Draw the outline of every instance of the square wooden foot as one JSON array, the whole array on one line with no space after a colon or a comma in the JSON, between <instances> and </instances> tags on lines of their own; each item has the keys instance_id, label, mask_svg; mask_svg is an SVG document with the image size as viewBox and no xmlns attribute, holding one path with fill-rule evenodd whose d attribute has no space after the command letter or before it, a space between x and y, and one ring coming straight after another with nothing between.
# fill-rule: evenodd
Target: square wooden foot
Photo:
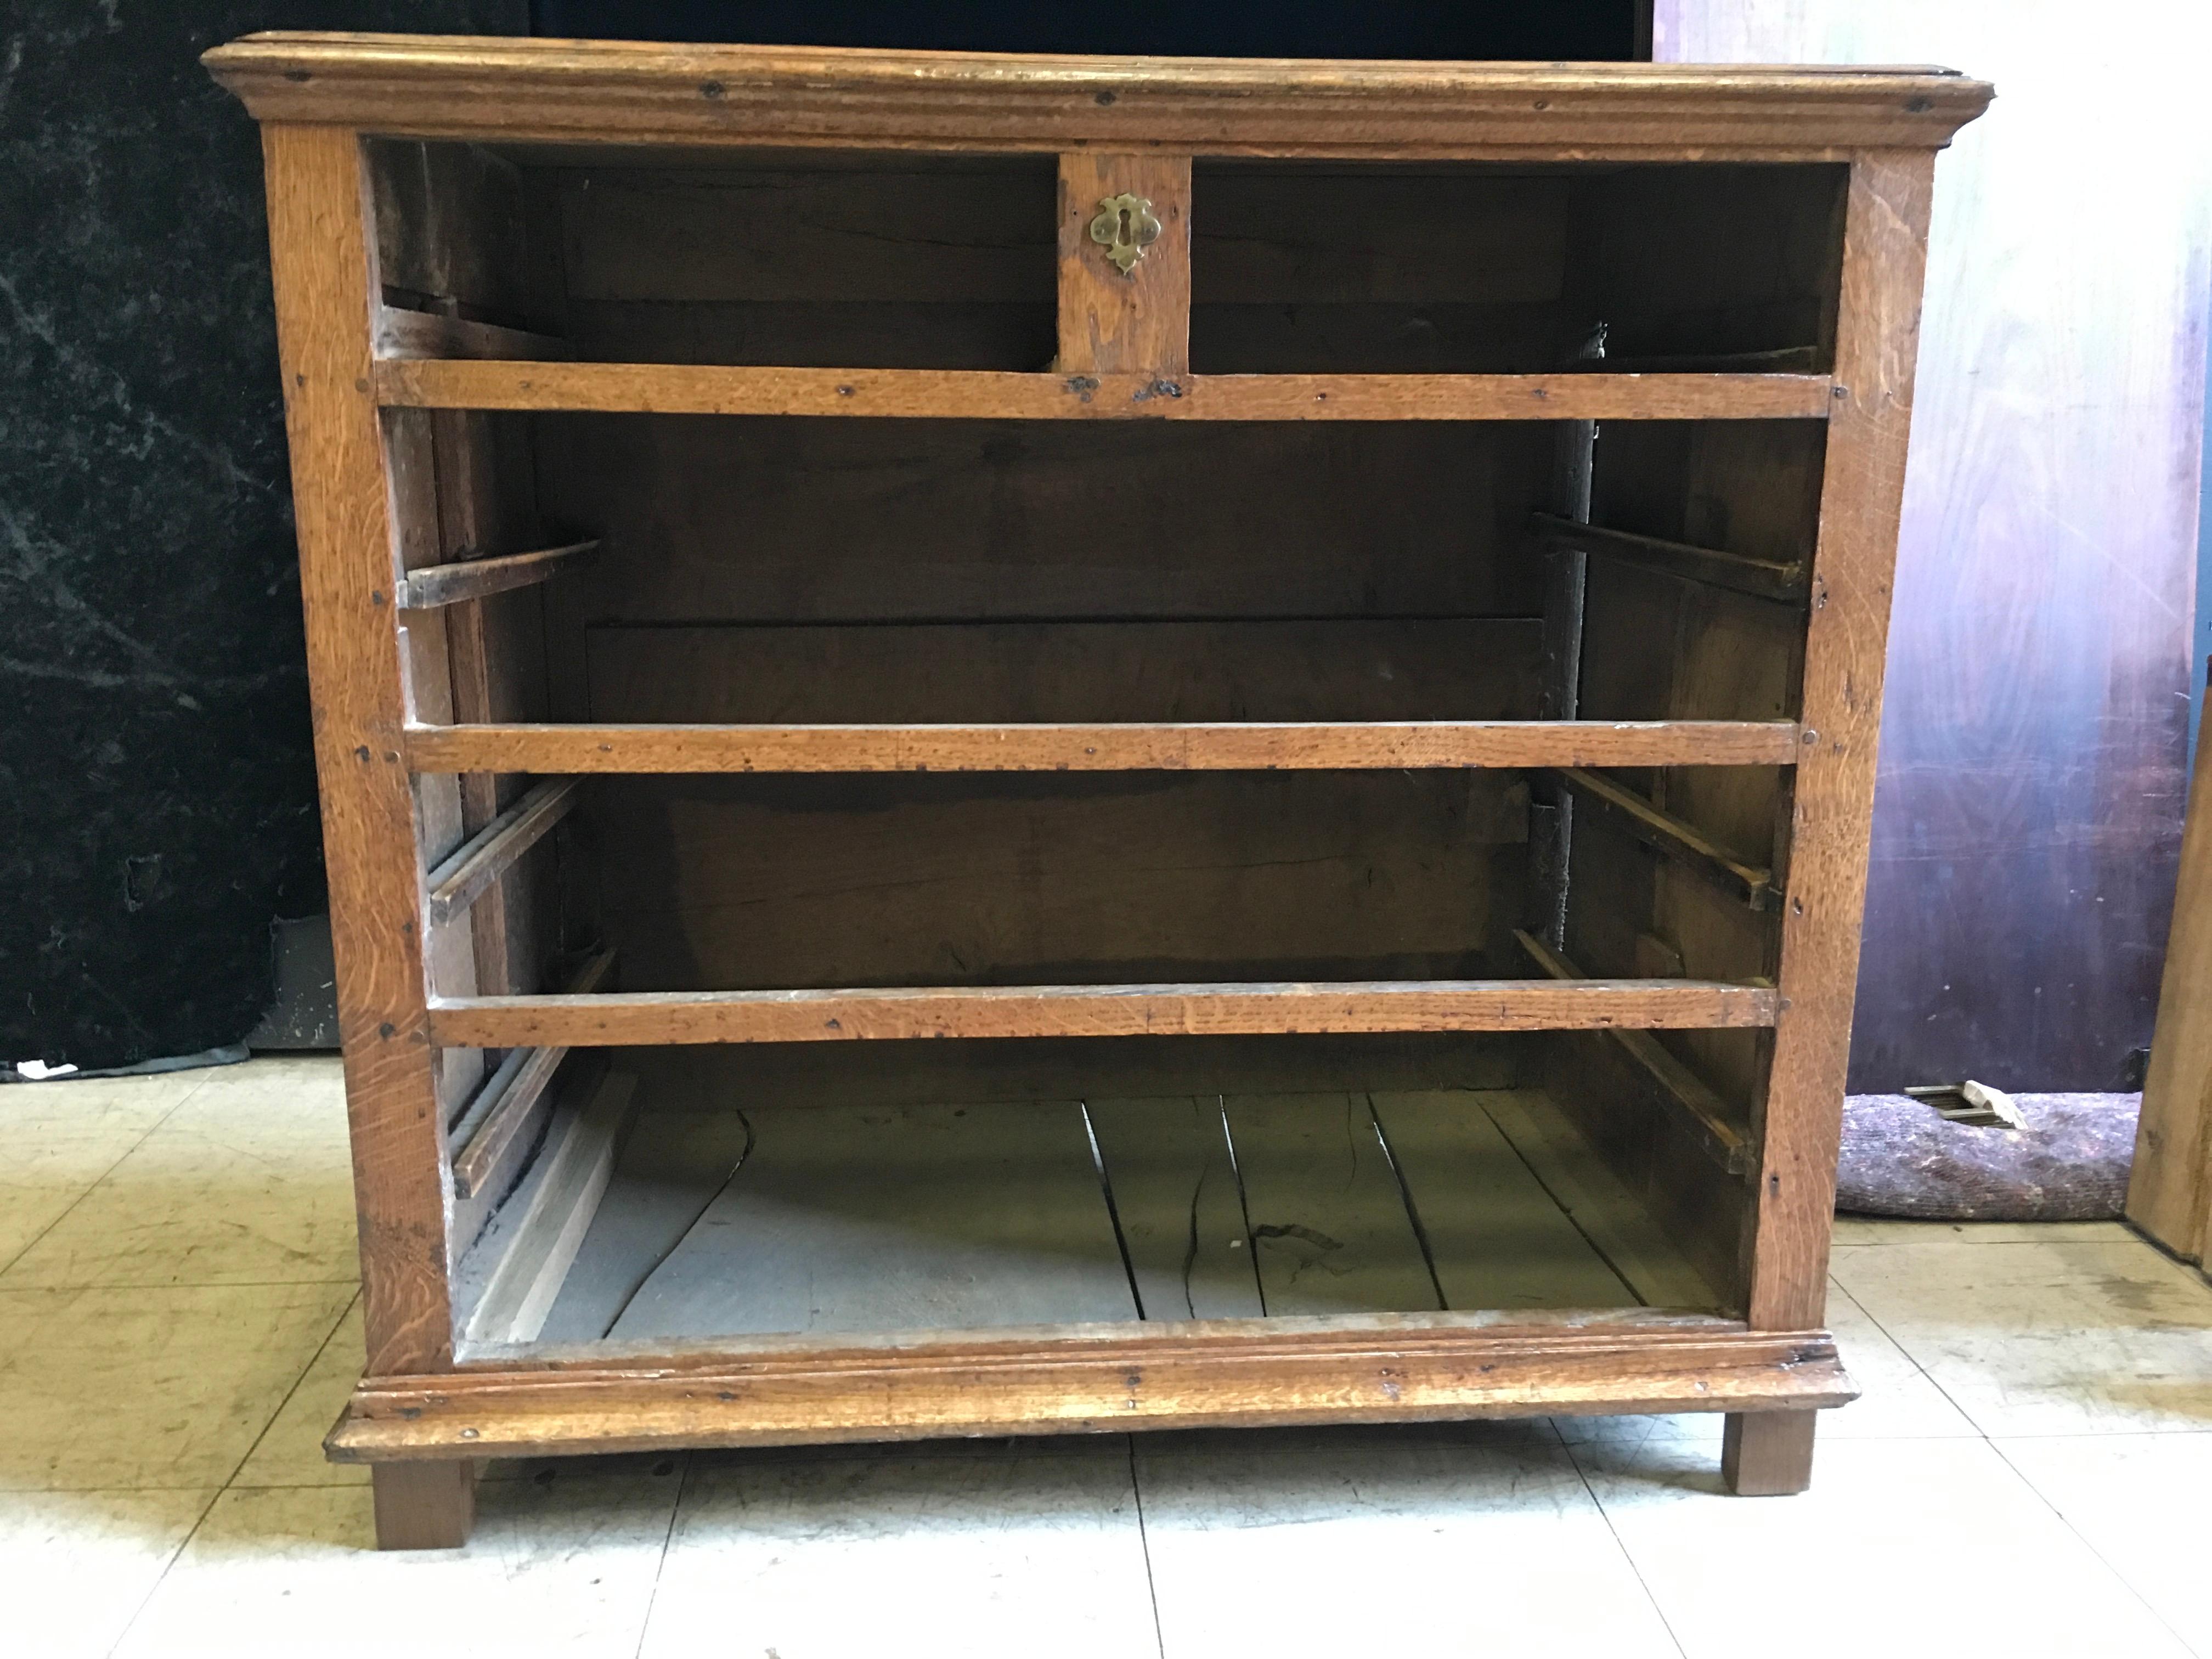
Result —
<instances>
[{"instance_id":1,"label":"square wooden foot","mask_svg":"<svg viewBox=\"0 0 2212 1659\"><path fill-rule=\"evenodd\" d=\"M1800 1493L1809 1486L1818 1412L1811 1411L1771 1411L1728 1415L1725 1421L1723 1461L1723 1478L1730 1491L1739 1496L1774 1496Z\"/></svg>"},{"instance_id":2,"label":"square wooden foot","mask_svg":"<svg viewBox=\"0 0 2212 1659\"><path fill-rule=\"evenodd\" d=\"M466 1542L473 1523L475 1468L472 1460L388 1462L371 1466L377 1548L386 1551L459 1547Z\"/></svg>"}]
</instances>

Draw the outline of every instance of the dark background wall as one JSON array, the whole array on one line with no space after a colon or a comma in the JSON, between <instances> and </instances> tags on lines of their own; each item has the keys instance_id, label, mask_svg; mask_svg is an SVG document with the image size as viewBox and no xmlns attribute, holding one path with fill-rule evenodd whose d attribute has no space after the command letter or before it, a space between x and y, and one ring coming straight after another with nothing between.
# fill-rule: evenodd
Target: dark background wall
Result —
<instances>
[{"instance_id":1,"label":"dark background wall","mask_svg":"<svg viewBox=\"0 0 2212 1659\"><path fill-rule=\"evenodd\" d=\"M526 0L385 0L380 3L99 3L97 0L9 0L0 30L0 1063L33 1057L94 1067L198 1050L241 1037L270 1000L271 919L314 913L323 902L295 558L266 261L258 137L241 109L198 67L198 52L235 34L268 27L525 31Z\"/></svg>"},{"instance_id":2,"label":"dark background wall","mask_svg":"<svg viewBox=\"0 0 2212 1659\"><path fill-rule=\"evenodd\" d=\"M1596 60L1636 56L1637 18L1649 10L1649 0L1472 0L1422 5L1358 5L1341 0L1133 0L1093 6L1020 4L1006 0L839 0L836 4L768 0L533 0L535 33L579 37L903 47L915 49L1240 56Z\"/></svg>"},{"instance_id":3,"label":"dark background wall","mask_svg":"<svg viewBox=\"0 0 2212 1659\"><path fill-rule=\"evenodd\" d=\"M295 569L267 276L258 141L251 121L196 64L206 47L259 27L520 33L532 26L528 0L10 1L0 27L0 1066L28 1058L94 1068L198 1051L244 1036L271 1000L270 924L319 912L324 903ZM1314 0L1053 8L956 0L842 5L538 0L538 33L1004 49L1362 56L1626 58L1633 52L1635 0L1370 9Z\"/></svg>"}]
</instances>

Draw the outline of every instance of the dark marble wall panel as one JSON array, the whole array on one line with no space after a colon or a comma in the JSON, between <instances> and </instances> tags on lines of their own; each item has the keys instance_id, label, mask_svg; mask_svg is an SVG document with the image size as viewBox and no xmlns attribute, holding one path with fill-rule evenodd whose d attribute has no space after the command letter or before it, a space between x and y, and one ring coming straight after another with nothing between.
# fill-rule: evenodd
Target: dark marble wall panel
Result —
<instances>
[{"instance_id":1,"label":"dark marble wall panel","mask_svg":"<svg viewBox=\"0 0 2212 1659\"><path fill-rule=\"evenodd\" d=\"M524 33L526 0L381 0L376 3L202 3L198 0L12 0L0 10L0 1059L112 1066L237 1041L270 998L270 922L320 907L321 878L295 568L269 292L258 141L252 122L196 64L207 46L263 27Z\"/></svg>"}]
</instances>

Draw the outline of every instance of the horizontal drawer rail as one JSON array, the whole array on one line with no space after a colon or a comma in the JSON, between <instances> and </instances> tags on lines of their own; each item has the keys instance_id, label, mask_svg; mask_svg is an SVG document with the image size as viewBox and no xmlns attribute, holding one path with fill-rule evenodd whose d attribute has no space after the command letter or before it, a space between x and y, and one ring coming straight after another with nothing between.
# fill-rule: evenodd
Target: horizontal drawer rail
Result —
<instances>
[{"instance_id":1,"label":"horizontal drawer rail","mask_svg":"<svg viewBox=\"0 0 2212 1659\"><path fill-rule=\"evenodd\" d=\"M547 1449L605 1451L1179 1427L1461 1419L1492 1415L1815 1409L1844 1404L1857 1394L1826 1331L1759 1331L1728 1321L1640 1310L1633 1314L1392 1315L1058 1328L974 1334L922 1333L824 1347L817 1337L757 1340L749 1352L692 1355L595 1345L609 1352L551 1365L513 1350L455 1372L364 1380L325 1444L336 1462L522 1455Z\"/></svg>"},{"instance_id":2,"label":"horizontal drawer rail","mask_svg":"<svg viewBox=\"0 0 2212 1659\"><path fill-rule=\"evenodd\" d=\"M1154 377L942 370L854 369L672 364L385 359L375 365L377 396L386 406L463 410L1003 419L1170 418L1226 420L1608 420L1826 419L1832 410L1832 384L1826 375L1753 374L1271 374Z\"/></svg>"},{"instance_id":3,"label":"horizontal drawer rail","mask_svg":"<svg viewBox=\"0 0 2212 1659\"><path fill-rule=\"evenodd\" d=\"M1801 728L1791 721L1496 721L1128 723L1026 725L503 725L409 726L405 738L408 763L416 772L579 774L1351 769L1793 765L1799 756Z\"/></svg>"},{"instance_id":4,"label":"horizontal drawer rail","mask_svg":"<svg viewBox=\"0 0 2212 1659\"><path fill-rule=\"evenodd\" d=\"M1762 1027L1774 1024L1779 1002L1772 988L1718 981L1515 980L1268 982L617 993L433 999L428 1005L431 1036L439 1045L501 1048L537 1045L585 1047L821 1041L1322 1033L1326 1034Z\"/></svg>"}]
</instances>

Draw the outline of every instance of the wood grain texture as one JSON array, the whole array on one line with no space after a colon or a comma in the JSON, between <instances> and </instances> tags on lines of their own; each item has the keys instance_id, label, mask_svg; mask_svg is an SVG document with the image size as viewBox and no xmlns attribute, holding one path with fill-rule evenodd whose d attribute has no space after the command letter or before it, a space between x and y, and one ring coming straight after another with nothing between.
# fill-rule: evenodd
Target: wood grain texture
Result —
<instances>
[{"instance_id":1,"label":"wood grain texture","mask_svg":"<svg viewBox=\"0 0 2212 1659\"><path fill-rule=\"evenodd\" d=\"M597 541L585 541L552 548L454 562L411 570L399 586L395 600L403 611L423 610L480 599L548 580L581 562L598 550Z\"/></svg>"},{"instance_id":2,"label":"wood grain texture","mask_svg":"<svg viewBox=\"0 0 2212 1659\"><path fill-rule=\"evenodd\" d=\"M378 290L365 215L366 179L358 138L341 129L273 126L264 132L272 259L315 720L314 726L360 1233L369 1375L426 1371L451 1361L452 1320L446 1273L447 1188L443 1130L428 1031L414 805L400 732L407 714L390 594L398 573L380 420L370 388L372 313Z\"/></svg>"},{"instance_id":3,"label":"wood grain texture","mask_svg":"<svg viewBox=\"0 0 2212 1659\"><path fill-rule=\"evenodd\" d=\"M521 207L518 168L511 160L483 146L435 144L370 137L364 146L370 167L381 292L386 305L461 319L514 319L532 313L527 295L531 237Z\"/></svg>"},{"instance_id":4,"label":"wood grain texture","mask_svg":"<svg viewBox=\"0 0 2212 1659\"><path fill-rule=\"evenodd\" d=\"M453 1466L464 1455L1242 1423L1442 1419L1532 1411L1723 1410L1729 1479L1744 1491L1802 1484L1812 1412L1851 1393L1818 1325L1931 150L1987 101L1988 88L1933 73L1048 59L708 47L265 36L210 58L259 112L315 111L269 133L271 199L342 974L374 1373L333 1437L337 1455L441 1466L431 1529L453 1530ZM494 994L543 981L536 951L480 906L473 961L426 915L425 866L489 829L535 775L815 773L681 787L797 797L808 790L1045 793L1124 781L923 778L915 773L1348 773L1454 789L1467 768L1605 769L1642 842L1589 814L1567 857L1582 917L1540 981L1313 970L1121 971L1084 961L1006 984L965 962L924 978L773 978L866 988ZM1134 1316L1138 1256L1172 1306L1175 1243L1213 1227L1233 1244L1201 1109L1123 1270L1111 1205L1065 1091L891 1109L942 1128L945 1155L870 1185L854 1173L884 1149L882 1113L852 1100L786 1103L793 1126L782 1186L751 1159L677 1248L690 1287L647 1340L571 1350L477 1340L456 1358L442 1169L459 1085L489 1050L635 1048L703 1099L836 1075L793 1060L854 1038L1031 1051L1032 1081L1079 1070L1103 1038L1173 1037L1224 1063L1297 1034L1391 1044L1394 1065L1458 1050L1422 1034L1557 1033L1510 1040L1598 1064L1559 1068L1572 1097L1473 1121L1457 1099L1376 1104L1366 1091L1221 1107L1248 1145L1236 1224L1276 1318L1175 1318L1148 1332ZM586 635L595 626L1064 618L1423 621L1529 615L1539 586L1528 521L1552 450L1550 428L1604 421L1591 517L1646 541L1591 562L1578 714L1532 722L1523 665L1505 703L1452 718L1245 720L1254 685L1273 686L1296 656L1170 670L1163 720L653 724L593 709ZM1002 246L964 226L919 283L951 307L942 348L836 367L846 343L927 325L894 281L885 298L830 301L754 227L715 222L706 250L633 262L623 212L653 220L689 187L647 176L668 166L732 175L744 143L815 150L763 197L779 226L865 254L864 196L797 174L906 170L1022 199L1062 158L1083 190L1161 179L1190 221L1187 163L1202 149L1232 195L1237 168L1267 155L1537 162L1469 210L1372 241L1370 269L1230 227L1222 362L1288 372L1192 374L1182 259L1162 261L1165 304L1120 304L1142 290L1064 289L1063 362L1042 374L1040 225ZM561 1134L511 1200L513 1231L545 1236L508 1257L495 1221L464 1265L462 1293L501 1266L512 1283L471 1330L525 1337L592 1231L613 1146ZM575 581L411 611L398 627L407 568L599 534L599 567ZM827 1261L862 1293L838 1316L921 1327L909 1339L778 1337L828 1316L810 1288L769 1310L741 1259L783 1251L787 1290ZM1453 1315L1462 1296L1510 1304L1647 1296L1711 1279L1743 1324L1649 1311ZM1558 366L1584 317L1606 316L1656 372L1437 373ZM563 239L553 172L627 141L623 189L573 203L589 234ZM1066 1308L1032 1263L1042 1242L1103 1288L1094 1322L1045 1326ZM1306 330L1295 317L1253 323L1268 285L1313 278L1343 308ZM1114 477L1179 532L1132 550L1095 481ZM992 1201L1022 1137L1057 1136L1029 1210ZM1510 257L1431 293L1437 250L1504 236ZM565 847L649 786L595 780ZM563 240L597 296L571 308L540 275ZM914 250L889 234L839 291L874 292ZM1248 226L1280 218L1291 169L1261 163ZM686 714L673 660L623 692ZM588 881L567 883L568 937L603 936ZM520 1128L467 1202L472 1224L536 1129ZM1448 311L1421 349L1373 347L1436 302ZM1767 914L1722 893L1773 852ZM1719 1165L1757 1147L1756 1213ZM611 1280L638 1307L668 1291L647 1266ZM1043 697L1050 674L962 684ZM904 1221L916 1248L886 1253L869 1229ZM1421 1309L1331 1320L1283 1306ZM927 697L933 670L864 689ZM573 361L533 361L562 316ZM1492 869L1492 907L1513 907L1518 878ZM1442 907L1465 933L1490 926L1479 906Z\"/></svg>"},{"instance_id":5,"label":"wood grain texture","mask_svg":"<svg viewBox=\"0 0 2212 1659\"><path fill-rule=\"evenodd\" d=\"M1478 1103L1543 1184L1552 1199L1624 1280L1637 1300L1652 1308L1719 1311L1724 1301L1670 1238L1656 1216L1609 1169L1601 1156L1548 1095L1531 1090L1482 1091Z\"/></svg>"},{"instance_id":6,"label":"wood grain texture","mask_svg":"<svg viewBox=\"0 0 2212 1659\"><path fill-rule=\"evenodd\" d=\"M1143 1318L1151 1321L1255 1318L1265 1315L1248 1221L1219 1096L1089 1100L1084 1106L1114 1200L1115 1218Z\"/></svg>"},{"instance_id":7,"label":"wood grain texture","mask_svg":"<svg viewBox=\"0 0 2212 1659\"><path fill-rule=\"evenodd\" d=\"M1520 550L1550 447L1545 426L1527 422L1085 423L1000 421L792 421L605 416L538 420L540 493L549 518L599 530L607 543L601 559L544 595L595 623L1100 623L1102 619L1203 622L1512 618L1536 610L1538 568ZM1173 533L1101 533L1096 480L1117 479Z\"/></svg>"},{"instance_id":8,"label":"wood grain texture","mask_svg":"<svg viewBox=\"0 0 2212 1659\"><path fill-rule=\"evenodd\" d=\"M1847 204L1836 360L1838 410L1829 427L1802 693L1803 751L1796 775L1778 983L1783 1009L1775 1024L1770 1079L1753 1124L1759 1151L1747 1314L1754 1328L1795 1328L1821 1318L1852 1007L1861 940L1887 629L1910 422L1934 156L1882 151L1854 162Z\"/></svg>"},{"instance_id":9,"label":"wood grain texture","mask_svg":"<svg viewBox=\"0 0 2212 1659\"><path fill-rule=\"evenodd\" d=\"M625 987L642 991L734 990L811 986L1472 978L1513 967L1508 931L1519 915L1526 829L1525 783L1510 771L1367 770L1094 774L662 778L601 781L575 834L599 859L602 939L622 952Z\"/></svg>"},{"instance_id":10,"label":"wood grain texture","mask_svg":"<svg viewBox=\"0 0 2212 1659\"><path fill-rule=\"evenodd\" d=\"M1540 1322L1535 1315L1425 1315L1112 1326L951 1340L885 1340L826 1350L811 1339L684 1356L640 1346L556 1366L486 1357L458 1373L364 1383L325 1445L337 1462L535 1455L552 1447L579 1452L1195 1427L1454 1419L1502 1415L1814 1409L1844 1404L1856 1395L1826 1332L1756 1333L1723 1321L1638 1311Z\"/></svg>"},{"instance_id":11,"label":"wood grain texture","mask_svg":"<svg viewBox=\"0 0 2212 1659\"><path fill-rule=\"evenodd\" d=\"M1006 987L618 994L436 1000L431 1011L434 1039L442 1043L495 1048L550 1042L580 1046L1028 1036L1133 1036L1168 1034L1595 1030L1768 1025L1777 1018L1776 993L1764 988L1692 981L1548 980L1309 984Z\"/></svg>"},{"instance_id":12,"label":"wood grain texture","mask_svg":"<svg viewBox=\"0 0 2212 1659\"><path fill-rule=\"evenodd\" d=\"M556 1096L552 1087L568 1051L558 1044L517 1047L452 1128L453 1182L457 1198L483 1202L497 1200L500 1187L510 1182L551 1111ZM613 969L614 953L603 951L588 959L565 987L568 994L583 995L597 991ZM457 1239L456 1249L465 1249L468 1241Z\"/></svg>"},{"instance_id":13,"label":"wood grain texture","mask_svg":"<svg viewBox=\"0 0 2212 1659\"><path fill-rule=\"evenodd\" d=\"M451 581L459 601L441 610L448 642L455 717L464 721L534 718L544 713L544 630L539 595L507 590L515 567L494 568L481 579L461 572L501 556L492 550L530 546L543 540L535 510L535 465L516 423L469 411L441 411L433 415L439 486L441 560L435 573L423 579L435 590ZM500 880L495 898L470 911L479 984L486 988L538 989L544 983L540 955L555 932L532 898L544 888L543 866ZM525 779L479 773L460 778L463 823L472 834L488 826L526 787Z\"/></svg>"},{"instance_id":14,"label":"wood grain texture","mask_svg":"<svg viewBox=\"0 0 2212 1659\"><path fill-rule=\"evenodd\" d=\"M1460 1310L1605 1308L1634 1304L1641 1300L1487 1113L1486 1097L1461 1091L1371 1094L1369 1104L1419 1234L1420 1247L1446 1307Z\"/></svg>"},{"instance_id":15,"label":"wood grain texture","mask_svg":"<svg viewBox=\"0 0 2212 1659\"><path fill-rule=\"evenodd\" d=\"M1059 349L1054 369L1061 375L1183 377L1188 371L1191 294L1191 159L1188 156L1079 151L1060 156L1058 209ZM1126 194L1147 200L1160 229L1127 274L1115 268L1090 232L1106 200Z\"/></svg>"},{"instance_id":16,"label":"wood grain texture","mask_svg":"<svg viewBox=\"0 0 2212 1659\"><path fill-rule=\"evenodd\" d=\"M522 1184L495 1216L462 1266L457 1297L466 1308L463 1333L471 1342L517 1343L535 1340L586 1237L612 1172L618 1139L630 1109L635 1079L624 1073L609 1074L587 1101L556 1111L538 1159Z\"/></svg>"},{"instance_id":17,"label":"wood grain texture","mask_svg":"<svg viewBox=\"0 0 2212 1659\"><path fill-rule=\"evenodd\" d=\"M608 1334L619 1340L685 1344L698 1339L769 1333L874 1332L1137 1320L1138 1314L1077 1103L1049 1102L856 1109L826 1104L749 1109L752 1148L686 1237L643 1284Z\"/></svg>"},{"instance_id":18,"label":"wood grain texture","mask_svg":"<svg viewBox=\"0 0 2212 1659\"><path fill-rule=\"evenodd\" d=\"M1657 721L1640 722L1426 721L1422 722L822 726L410 726L406 737L408 763L419 772L657 773L751 772L1247 770L1449 767L1792 765L1802 749L1794 721Z\"/></svg>"},{"instance_id":19,"label":"wood grain texture","mask_svg":"<svg viewBox=\"0 0 2212 1659\"><path fill-rule=\"evenodd\" d=\"M433 921L445 921L465 909L567 816L574 807L579 781L572 777L543 781L495 818L426 875L428 913Z\"/></svg>"},{"instance_id":20,"label":"wood grain texture","mask_svg":"<svg viewBox=\"0 0 2212 1659\"><path fill-rule=\"evenodd\" d=\"M436 562L442 556L433 425L441 417L418 410L386 417L384 434L390 517L402 570ZM402 619L398 638L404 704L410 720L452 720L456 714L450 631L445 615L434 614ZM450 856L465 838L469 823L462 780L417 775L413 781L417 865L432 866ZM505 988L479 977L471 928L426 921L422 949L424 970L432 990L454 995ZM471 1051L447 1050L432 1057L439 1101L448 1120L480 1079L484 1058Z\"/></svg>"},{"instance_id":21,"label":"wood grain texture","mask_svg":"<svg viewBox=\"0 0 2212 1659\"><path fill-rule=\"evenodd\" d=\"M1364 1093L1228 1097L1224 1110L1236 1154L1264 1307L1271 1316L1383 1311L1407 1313L1439 1309L1440 1295L1399 1180Z\"/></svg>"},{"instance_id":22,"label":"wood grain texture","mask_svg":"<svg viewBox=\"0 0 2212 1659\"><path fill-rule=\"evenodd\" d=\"M1333 420L1826 420L1832 392L1826 376L1784 374L1297 374L1167 376L1121 374L1026 374L960 370L802 368L687 364L385 360L374 368L378 397L386 406L469 410L854 417L1277 421Z\"/></svg>"},{"instance_id":23,"label":"wood grain texture","mask_svg":"<svg viewBox=\"0 0 2212 1659\"><path fill-rule=\"evenodd\" d=\"M1000 150L1202 143L1214 153L1659 154L1688 158L1726 149L1801 153L1873 143L1938 146L1988 103L1988 87L1935 70L1698 70L1648 64L1513 65L1145 58L1115 58L416 36L270 33L249 36L204 55L207 68L260 119L364 125L424 137L585 138L795 146L823 143Z\"/></svg>"},{"instance_id":24,"label":"wood grain texture","mask_svg":"<svg viewBox=\"0 0 2212 1659\"><path fill-rule=\"evenodd\" d=\"M1559 299L1565 282L1572 179L1565 175L1516 175L1452 167L1332 167L1304 162L1276 166L1202 155L1196 163L1194 191L1200 214L1193 222L1193 298L1216 327L1225 322L1218 308L1304 308L1337 314L1340 307L1409 307L1398 319L1429 319L1452 305L1522 308L1545 306ZM1554 367L1556 346L1535 367Z\"/></svg>"},{"instance_id":25,"label":"wood grain texture","mask_svg":"<svg viewBox=\"0 0 2212 1659\"><path fill-rule=\"evenodd\" d=\"M378 1549L387 1551L457 1548L466 1543L474 1522L476 1466L472 1458L380 1463L371 1470L374 1522Z\"/></svg>"},{"instance_id":26,"label":"wood grain texture","mask_svg":"<svg viewBox=\"0 0 2212 1659\"><path fill-rule=\"evenodd\" d=\"M1538 628L1528 620L1498 617L1346 619L1302 621L984 623L848 626L593 627L586 639L593 719L610 724L672 720L835 723L919 720L965 725L1000 721L1504 720L1534 716Z\"/></svg>"},{"instance_id":27,"label":"wood grain texture","mask_svg":"<svg viewBox=\"0 0 2212 1659\"><path fill-rule=\"evenodd\" d=\"M558 360L571 355L568 344L560 338L445 313L381 306L376 311L374 328L376 356L381 360L492 360L531 361Z\"/></svg>"},{"instance_id":28,"label":"wood grain texture","mask_svg":"<svg viewBox=\"0 0 2212 1659\"><path fill-rule=\"evenodd\" d=\"M570 355L608 358L612 338L646 324L649 307L695 319L773 320L795 345L817 324L863 311L883 313L922 331L960 331L978 312L1044 309L1043 348L1018 366L1036 369L1050 359L1055 277L1054 156L872 155L864 163L819 152L723 153L707 168L665 150L598 150L563 156L552 173L562 225L563 262L573 321L580 303L591 349ZM882 361L870 356L837 359L844 367Z\"/></svg>"},{"instance_id":29,"label":"wood grain texture","mask_svg":"<svg viewBox=\"0 0 2212 1659\"><path fill-rule=\"evenodd\" d=\"M454 1138L461 1146L454 1158L454 1180L457 1199L482 1196L529 1129L542 1126L538 1109L568 1051L558 1046L515 1048L484 1086L479 1099L454 1127Z\"/></svg>"},{"instance_id":30,"label":"wood grain texture","mask_svg":"<svg viewBox=\"0 0 2212 1659\"><path fill-rule=\"evenodd\" d=\"M1772 871L1747 862L1720 846L1694 825L1666 813L1644 797L1599 774L1572 768L1559 769L1560 779L1594 811L1607 813L1638 842L1694 872L1753 909L1769 909L1776 901Z\"/></svg>"},{"instance_id":31,"label":"wood grain texture","mask_svg":"<svg viewBox=\"0 0 2212 1659\"><path fill-rule=\"evenodd\" d=\"M1661 372L1670 366L1716 371L1826 367L1832 342L1842 167L1707 165L1584 173L1577 180L1577 274L1588 316L1608 324L1607 362L1596 369Z\"/></svg>"},{"instance_id":32,"label":"wood grain texture","mask_svg":"<svg viewBox=\"0 0 2212 1659\"><path fill-rule=\"evenodd\" d=\"M1795 1495L1810 1486L1817 1415L1814 1412L1786 1411L1754 1414L1730 1414L1725 1421L1722 1477L1733 1494L1747 1497Z\"/></svg>"},{"instance_id":33,"label":"wood grain texture","mask_svg":"<svg viewBox=\"0 0 2212 1659\"><path fill-rule=\"evenodd\" d=\"M1653 1098L1689 1141L1733 1176L1751 1169L1754 1155L1748 1138L1735 1121L1728 1104L1713 1090L1644 1030L1615 1028L1608 1035L1656 1089ZM1540 967L1564 983L1588 983L1572 962L1534 937L1524 932L1517 936L1525 952Z\"/></svg>"}]
</instances>

